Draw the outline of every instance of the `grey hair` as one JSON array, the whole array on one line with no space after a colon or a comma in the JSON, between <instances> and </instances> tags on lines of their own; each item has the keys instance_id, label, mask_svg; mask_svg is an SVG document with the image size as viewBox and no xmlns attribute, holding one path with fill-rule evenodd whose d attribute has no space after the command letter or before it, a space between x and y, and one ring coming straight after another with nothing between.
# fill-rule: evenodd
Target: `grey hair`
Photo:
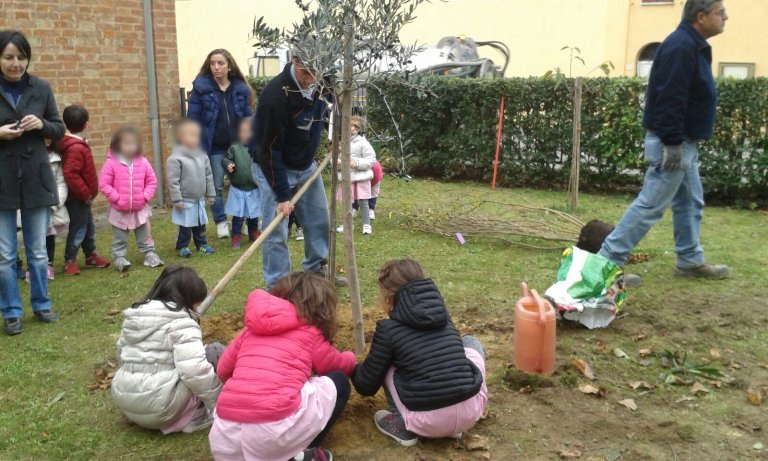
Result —
<instances>
[{"instance_id":1,"label":"grey hair","mask_svg":"<svg viewBox=\"0 0 768 461\"><path fill-rule=\"evenodd\" d=\"M708 13L713 9L716 3L724 1L722 0L687 0L683 10L683 19L690 23L695 23L700 13Z\"/></svg>"}]
</instances>

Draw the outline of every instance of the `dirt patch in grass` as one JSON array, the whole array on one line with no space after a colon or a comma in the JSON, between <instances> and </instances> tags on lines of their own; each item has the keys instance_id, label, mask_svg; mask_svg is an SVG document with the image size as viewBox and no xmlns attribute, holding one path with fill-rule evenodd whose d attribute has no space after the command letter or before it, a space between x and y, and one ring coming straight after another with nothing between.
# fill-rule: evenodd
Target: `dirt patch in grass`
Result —
<instances>
[{"instance_id":1,"label":"dirt patch in grass","mask_svg":"<svg viewBox=\"0 0 768 461\"><path fill-rule=\"evenodd\" d=\"M638 460L677 459L766 459L766 452L752 448L765 439L764 408L748 403L744 383L768 381L766 348L733 347L732 339L744 337L743 326L767 325L752 309L725 304L724 298L697 303L695 297L683 293L666 300L664 306L639 308L637 303L630 301L625 310L630 314L603 330L591 331L568 324L558 324L558 367L552 377L523 374L512 366L513 321L511 308L508 316L490 316L470 307L454 318L461 331L479 336L488 350L489 414L461 440L423 440L415 449L402 449L378 432L373 422L374 411L386 408L386 400L382 393L370 398L353 393L347 407L325 444L341 459L390 460L395 452L404 460L427 461L457 461L531 459ZM691 384L680 386L664 384L660 377L666 371L659 353L665 349L687 351L699 362L711 363L726 374L724 381L700 380L709 392L692 390ZM242 319L227 313L207 317L202 321L206 339L230 340L242 326ZM347 304L338 309L339 333L335 342L340 349L353 349L351 310ZM386 316L380 308L370 307L364 310L365 337L370 342L377 321ZM598 378L590 381L572 366L571 357L585 357L593 364ZM601 389L597 396L579 390L585 383ZM631 398L638 408L634 411L619 403ZM678 302L686 311L668 308ZM615 352L619 348L627 357ZM659 351L647 356L649 350ZM711 323L713 328L701 328Z\"/></svg>"}]
</instances>

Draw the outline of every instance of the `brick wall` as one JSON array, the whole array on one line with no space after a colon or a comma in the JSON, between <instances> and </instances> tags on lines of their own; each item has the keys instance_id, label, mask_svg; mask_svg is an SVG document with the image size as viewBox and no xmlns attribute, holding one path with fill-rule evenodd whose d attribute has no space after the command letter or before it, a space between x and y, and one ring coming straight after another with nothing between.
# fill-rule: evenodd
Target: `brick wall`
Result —
<instances>
[{"instance_id":1,"label":"brick wall","mask_svg":"<svg viewBox=\"0 0 768 461\"><path fill-rule=\"evenodd\" d=\"M144 135L144 147L148 157L152 159L151 131L149 121L149 104L142 0L1 0L0 28L18 29L26 34L32 46L31 73L47 80L51 83L60 110L72 103L83 104L90 111L90 126L88 136L99 168L104 159L112 130L125 122L140 126ZM179 83L176 40L175 0L153 0L153 11L158 90L163 154L167 156L170 149L169 121L179 113L178 89Z\"/></svg>"}]
</instances>

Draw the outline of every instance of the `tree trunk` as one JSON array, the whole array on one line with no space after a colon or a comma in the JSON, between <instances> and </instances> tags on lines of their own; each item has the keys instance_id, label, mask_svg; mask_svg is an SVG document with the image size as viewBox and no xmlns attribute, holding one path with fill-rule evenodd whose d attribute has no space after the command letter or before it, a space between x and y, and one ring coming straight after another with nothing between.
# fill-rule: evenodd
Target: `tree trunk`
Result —
<instances>
[{"instance_id":1,"label":"tree trunk","mask_svg":"<svg viewBox=\"0 0 768 461\"><path fill-rule=\"evenodd\" d=\"M332 157L331 161L332 167L331 186L330 223L328 276L333 280L337 271L336 259L337 255L337 219L338 203L336 195L339 185L338 176L336 173L338 167L341 135L341 114L339 105L340 101L339 96L335 94L334 109L332 116L332 124L333 130L331 140Z\"/></svg>"},{"instance_id":2,"label":"tree trunk","mask_svg":"<svg viewBox=\"0 0 768 461\"><path fill-rule=\"evenodd\" d=\"M581 77L577 77L574 82L573 119L573 140L572 160L569 184L568 197L569 207L571 211L575 211L579 205L580 162L581 154L581 127L582 95L583 83Z\"/></svg>"},{"instance_id":3,"label":"tree trunk","mask_svg":"<svg viewBox=\"0 0 768 461\"><path fill-rule=\"evenodd\" d=\"M351 134L350 130L352 111L353 97L354 23L353 14L347 14L345 28L344 49L343 87L341 110L341 125L337 128L341 134L340 146L341 146L342 191L344 234L344 244L347 262L347 272L352 311L354 344L356 354L362 354L365 349L365 342L363 324L362 305L357 270L354 240L352 208L351 167Z\"/></svg>"}]
</instances>

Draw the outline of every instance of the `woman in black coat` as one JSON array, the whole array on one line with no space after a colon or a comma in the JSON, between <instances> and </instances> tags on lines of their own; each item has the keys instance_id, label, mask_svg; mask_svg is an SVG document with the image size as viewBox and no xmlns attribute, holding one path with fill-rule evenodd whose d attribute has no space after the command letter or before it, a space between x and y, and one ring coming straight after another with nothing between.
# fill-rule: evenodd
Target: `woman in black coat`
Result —
<instances>
[{"instance_id":1,"label":"woman in black coat","mask_svg":"<svg viewBox=\"0 0 768 461\"><path fill-rule=\"evenodd\" d=\"M15 335L23 332L21 295L16 277L18 249L16 226L17 210L21 210L24 244L29 265L32 309L36 318L41 322L52 323L58 319L48 295L46 236L50 220L51 207L58 204L57 185L51 169L45 139L56 141L64 135L65 127L59 115L51 87L47 82L28 73L27 69L32 56L30 44L22 33L3 29L0 33L0 312L3 316L5 334Z\"/></svg>"}]
</instances>

